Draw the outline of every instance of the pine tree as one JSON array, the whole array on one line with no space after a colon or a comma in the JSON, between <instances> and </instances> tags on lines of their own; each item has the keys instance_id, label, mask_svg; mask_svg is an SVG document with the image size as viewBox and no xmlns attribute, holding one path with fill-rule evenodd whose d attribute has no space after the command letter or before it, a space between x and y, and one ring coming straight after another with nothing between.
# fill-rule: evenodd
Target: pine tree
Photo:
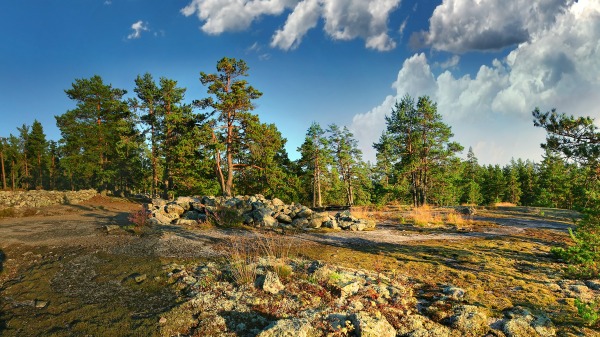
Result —
<instances>
[{"instance_id":1,"label":"pine tree","mask_svg":"<svg viewBox=\"0 0 600 337\"><path fill-rule=\"evenodd\" d=\"M118 159L118 149L116 145L124 137L131 137L136 133L132 120L132 113L123 98L127 91L121 89L114 88L109 84L105 84L100 76L96 75L88 79L76 79L71 88L65 91L68 97L76 103L76 108L56 117L57 123L62 135L60 142L64 152L64 157L62 162L69 177L71 188L93 188L107 190L116 189L122 170L127 171L134 166L123 165L123 161Z\"/></svg>"},{"instance_id":2,"label":"pine tree","mask_svg":"<svg viewBox=\"0 0 600 337\"><path fill-rule=\"evenodd\" d=\"M416 105L411 97L407 95L400 101L396 103L390 116L386 116L386 136L397 159L393 164L398 171L407 177L410 182L410 189L413 205L417 207L427 204L429 191L435 180L439 180L444 171L435 169L447 164L457 152L463 150L460 145L449 140L453 135L449 126L443 123L441 116L437 111L437 105L426 96L420 97ZM382 148L389 145L377 143L375 147Z\"/></svg>"},{"instance_id":3,"label":"pine tree","mask_svg":"<svg viewBox=\"0 0 600 337\"><path fill-rule=\"evenodd\" d=\"M47 161L48 143L45 136L42 125L39 121L35 120L31 127L31 130L27 137L25 144L25 148L26 156L29 161L28 166L31 172L31 178L30 188L42 189L44 186L44 182L47 178Z\"/></svg>"},{"instance_id":4,"label":"pine tree","mask_svg":"<svg viewBox=\"0 0 600 337\"><path fill-rule=\"evenodd\" d=\"M325 135L326 133L317 122L313 122L307 131L304 143L297 149L301 156L299 161L300 165L307 174L311 176L312 198L311 198L313 207L322 207L323 203L322 190L322 182L330 164L333 160L329 146L329 141Z\"/></svg>"},{"instance_id":5,"label":"pine tree","mask_svg":"<svg viewBox=\"0 0 600 337\"><path fill-rule=\"evenodd\" d=\"M254 108L252 101L258 98L263 94L246 83L248 82L240 77L246 77L249 68L243 60L224 57L217 64L217 73L209 74L200 72L200 80L203 85L208 85L208 93L214 97L209 97L198 102L201 107L214 109L209 115L215 117L206 125L210 131L214 154L214 165L223 196L232 196L234 180L234 171L244 166L236 163L234 159L239 150L241 137L244 133L243 126L245 119L250 116L249 112ZM225 151L224 168L222 164L222 151Z\"/></svg>"},{"instance_id":6,"label":"pine tree","mask_svg":"<svg viewBox=\"0 0 600 337\"><path fill-rule=\"evenodd\" d=\"M354 205L354 195L355 191L357 168L361 166L362 162L362 151L359 150L357 142L354 138L353 134L349 131L347 127L341 128L335 124L331 124L328 129L329 135L329 143L340 174L342 182L344 183L346 198L346 204L350 206Z\"/></svg>"}]
</instances>

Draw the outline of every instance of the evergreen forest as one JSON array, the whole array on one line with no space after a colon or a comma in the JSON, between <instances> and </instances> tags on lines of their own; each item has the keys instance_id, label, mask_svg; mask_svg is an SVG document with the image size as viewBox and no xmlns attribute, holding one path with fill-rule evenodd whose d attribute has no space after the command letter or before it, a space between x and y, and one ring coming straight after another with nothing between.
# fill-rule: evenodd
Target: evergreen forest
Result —
<instances>
[{"instance_id":1,"label":"evergreen forest","mask_svg":"<svg viewBox=\"0 0 600 337\"><path fill-rule=\"evenodd\" d=\"M0 138L2 169L2 189L7 190L47 189L52 190L78 190L91 188L120 195L143 194L168 198L184 195L239 195L256 194L317 207L327 205L378 205L393 202L418 206L429 204L441 206L462 204L486 205L504 202L517 205L550 207L582 210L591 207L598 194L598 135L592 119L559 115L554 111L543 113L536 109L532 113L532 128L541 127L549 131L542 162L515 159L505 165L480 165L473 150L469 147L466 159L459 158L464 147L453 141L451 128L444 122L435 102L428 97L403 97L387 115L385 130L373 146L377 154L375 163L365 162L352 132L346 126L311 124L300 147L298 160L290 160L285 148L286 140L274 124L263 123L253 111L254 103L263 93L248 82L249 68L243 60L224 58L218 61L215 73L201 72L199 78L207 93L189 93L173 79L143 74L132 80L133 91L114 87L99 76L75 80L64 92L73 103L72 109L55 116L62 137L57 141L48 140L41 123L36 120L30 125L25 124L10 135ZM185 103L188 94L199 97L192 103Z\"/></svg>"}]
</instances>

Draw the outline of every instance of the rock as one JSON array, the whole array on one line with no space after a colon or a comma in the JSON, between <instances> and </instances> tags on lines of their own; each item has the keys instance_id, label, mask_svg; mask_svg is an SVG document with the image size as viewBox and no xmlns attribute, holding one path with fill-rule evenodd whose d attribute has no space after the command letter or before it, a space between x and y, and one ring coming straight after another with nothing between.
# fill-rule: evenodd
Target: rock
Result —
<instances>
[{"instance_id":1,"label":"rock","mask_svg":"<svg viewBox=\"0 0 600 337\"><path fill-rule=\"evenodd\" d=\"M456 211L461 214L463 215L472 216L476 214L476 209L472 207L458 207L460 208L456 208Z\"/></svg>"},{"instance_id":2,"label":"rock","mask_svg":"<svg viewBox=\"0 0 600 337\"><path fill-rule=\"evenodd\" d=\"M481 311L478 307L470 305L460 305L454 309L454 315L450 317L450 323L452 328L462 331L464 336L482 336L490 329L487 322L488 318L487 315Z\"/></svg>"},{"instance_id":3,"label":"rock","mask_svg":"<svg viewBox=\"0 0 600 337\"><path fill-rule=\"evenodd\" d=\"M272 271L267 271L267 272L264 277L264 279L262 285L262 289L267 292L272 294L276 294L278 293L285 288L284 286L279 279L279 278L276 273L270 272Z\"/></svg>"},{"instance_id":4,"label":"rock","mask_svg":"<svg viewBox=\"0 0 600 337\"><path fill-rule=\"evenodd\" d=\"M585 283L590 289L598 291L599 289L600 291L600 280L589 280L585 281Z\"/></svg>"},{"instance_id":5,"label":"rock","mask_svg":"<svg viewBox=\"0 0 600 337\"><path fill-rule=\"evenodd\" d=\"M352 231L362 231L366 228L366 224L362 222L355 222L350 225L349 228Z\"/></svg>"},{"instance_id":6,"label":"rock","mask_svg":"<svg viewBox=\"0 0 600 337\"><path fill-rule=\"evenodd\" d=\"M272 199L272 202L274 206L283 206L285 205L283 201L277 198L273 198L275 199Z\"/></svg>"},{"instance_id":7,"label":"rock","mask_svg":"<svg viewBox=\"0 0 600 337\"><path fill-rule=\"evenodd\" d=\"M350 320L351 320L353 324L358 337L396 337L396 331L394 328L383 316L379 315L376 317L371 316L365 312L360 312L350 316Z\"/></svg>"},{"instance_id":8,"label":"rock","mask_svg":"<svg viewBox=\"0 0 600 337\"><path fill-rule=\"evenodd\" d=\"M308 227L313 228L320 228L324 222L329 220L329 215L326 213L314 213L311 218L308 222Z\"/></svg>"},{"instance_id":9,"label":"rock","mask_svg":"<svg viewBox=\"0 0 600 337\"><path fill-rule=\"evenodd\" d=\"M506 315L508 319L504 321L503 332L509 337L532 336L551 337L556 336L556 331L551 321L546 315L542 313L535 315L531 313L528 309L521 307L515 307L508 311Z\"/></svg>"},{"instance_id":10,"label":"rock","mask_svg":"<svg viewBox=\"0 0 600 337\"><path fill-rule=\"evenodd\" d=\"M188 211L192 208L191 204L195 202L196 202L200 201L196 199L191 197L179 197L173 202L177 205L181 207L186 211Z\"/></svg>"},{"instance_id":11,"label":"rock","mask_svg":"<svg viewBox=\"0 0 600 337\"><path fill-rule=\"evenodd\" d=\"M442 290L443 294L447 295L450 298L456 300L461 300L465 295L465 290L457 287L451 286L447 286Z\"/></svg>"},{"instance_id":12,"label":"rock","mask_svg":"<svg viewBox=\"0 0 600 337\"><path fill-rule=\"evenodd\" d=\"M569 296L574 298L578 298L585 302L588 302L593 300L594 299L594 295L592 291L586 285L580 284L573 284L568 287L568 292L567 292Z\"/></svg>"},{"instance_id":13,"label":"rock","mask_svg":"<svg viewBox=\"0 0 600 337\"><path fill-rule=\"evenodd\" d=\"M160 224L165 225L169 224L175 219L172 215L168 215L160 211L156 211L152 213L153 218Z\"/></svg>"},{"instance_id":14,"label":"rock","mask_svg":"<svg viewBox=\"0 0 600 337\"><path fill-rule=\"evenodd\" d=\"M303 218L310 218L313 213L313 211L309 208L303 206L299 212L297 213L296 217Z\"/></svg>"},{"instance_id":15,"label":"rock","mask_svg":"<svg viewBox=\"0 0 600 337\"><path fill-rule=\"evenodd\" d=\"M36 308L41 309L47 307L48 305L48 301L45 301L36 299L34 302L35 309Z\"/></svg>"},{"instance_id":16,"label":"rock","mask_svg":"<svg viewBox=\"0 0 600 337\"><path fill-rule=\"evenodd\" d=\"M167 204L164 209L167 214L176 214L177 216L178 217L182 215L185 211L186 210L182 207L176 204L170 203L172 204Z\"/></svg>"},{"instance_id":17,"label":"rock","mask_svg":"<svg viewBox=\"0 0 600 337\"><path fill-rule=\"evenodd\" d=\"M120 229L121 227L117 225L105 225L104 228L107 233L111 233L112 232Z\"/></svg>"},{"instance_id":18,"label":"rock","mask_svg":"<svg viewBox=\"0 0 600 337\"><path fill-rule=\"evenodd\" d=\"M316 336L316 333L309 321L306 319L301 319L293 318L291 319L282 319L274 322L265 328L262 332L257 335L257 337L309 337Z\"/></svg>"},{"instance_id":19,"label":"rock","mask_svg":"<svg viewBox=\"0 0 600 337\"><path fill-rule=\"evenodd\" d=\"M299 228L303 228L307 226L309 222L307 219L303 218L297 218L293 220L292 225L294 227Z\"/></svg>"},{"instance_id":20,"label":"rock","mask_svg":"<svg viewBox=\"0 0 600 337\"><path fill-rule=\"evenodd\" d=\"M331 219L323 223L323 227L334 229L339 229L338 224L338 223L335 219Z\"/></svg>"},{"instance_id":21,"label":"rock","mask_svg":"<svg viewBox=\"0 0 600 337\"><path fill-rule=\"evenodd\" d=\"M159 324L163 325L167 323L167 319L164 317L160 317L159 322Z\"/></svg>"},{"instance_id":22,"label":"rock","mask_svg":"<svg viewBox=\"0 0 600 337\"><path fill-rule=\"evenodd\" d=\"M290 224L294 221L292 219L290 216L283 213L281 213L277 215L276 220L281 223Z\"/></svg>"},{"instance_id":23,"label":"rock","mask_svg":"<svg viewBox=\"0 0 600 337\"><path fill-rule=\"evenodd\" d=\"M174 224L181 226L194 226L198 225L198 221L197 220L185 219L181 219L181 218L174 221Z\"/></svg>"},{"instance_id":24,"label":"rock","mask_svg":"<svg viewBox=\"0 0 600 337\"><path fill-rule=\"evenodd\" d=\"M138 275L140 274L134 276L134 281L139 284L140 283L144 282L147 278L147 275L145 274Z\"/></svg>"}]
</instances>

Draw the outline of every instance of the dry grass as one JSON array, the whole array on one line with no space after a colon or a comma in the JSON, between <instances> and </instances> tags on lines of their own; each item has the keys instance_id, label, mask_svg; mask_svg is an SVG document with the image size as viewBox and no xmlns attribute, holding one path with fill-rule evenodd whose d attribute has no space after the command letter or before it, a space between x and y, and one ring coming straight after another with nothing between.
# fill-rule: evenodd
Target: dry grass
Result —
<instances>
[{"instance_id":1,"label":"dry grass","mask_svg":"<svg viewBox=\"0 0 600 337\"><path fill-rule=\"evenodd\" d=\"M467 220L459 213L455 210L451 210L451 211L445 214L445 222L449 224L452 224L458 227L458 228L463 227L472 223L472 220Z\"/></svg>"},{"instance_id":2,"label":"dry grass","mask_svg":"<svg viewBox=\"0 0 600 337\"><path fill-rule=\"evenodd\" d=\"M440 213L434 210L429 206L426 205L424 206L411 209L413 210L408 214L408 218L413 220L413 224L416 226L423 227L435 225L439 225L443 224L443 219Z\"/></svg>"},{"instance_id":3,"label":"dry grass","mask_svg":"<svg viewBox=\"0 0 600 337\"><path fill-rule=\"evenodd\" d=\"M231 275L234 282L239 285L253 284L255 280L257 273L259 250L255 244L254 238L240 236L236 236L228 239L224 246L225 257L229 263Z\"/></svg>"},{"instance_id":4,"label":"dry grass","mask_svg":"<svg viewBox=\"0 0 600 337\"><path fill-rule=\"evenodd\" d=\"M492 204L494 205L492 206L496 207L516 207L516 204L511 203L507 202L500 202Z\"/></svg>"}]
</instances>

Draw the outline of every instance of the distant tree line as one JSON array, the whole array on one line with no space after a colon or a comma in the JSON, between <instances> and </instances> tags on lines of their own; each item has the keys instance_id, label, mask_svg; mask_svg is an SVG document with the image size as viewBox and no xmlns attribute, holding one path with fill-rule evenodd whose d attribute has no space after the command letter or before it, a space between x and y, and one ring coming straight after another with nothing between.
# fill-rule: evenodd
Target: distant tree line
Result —
<instances>
[{"instance_id":1,"label":"distant tree line","mask_svg":"<svg viewBox=\"0 0 600 337\"><path fill-rule=\"evenodd\" d=\"M398 101L386 119L386 129L375 144L377 163L364 162L356 140L347 127L332 124L325 127L313 122L307 131L305 140L298 149L301 158L292 162L285 149L286 140L274 124L262 123L253 110L253 101L263 95L246 81L248 67L243 60L224 58L217 63L216 73L201 72L199 79L207 88L207 96L185 104L186 88L179 87L176 80L144 74L134 80L134 97L126 97L127 91L108 84L99 76L77 80L64 92L74 102L74 108L55 117L62 138L56 142L47 140L42 125L36 120L17 129L16 135L0 138L3 189L48 189L71 190L91 188L126 193L145 193L169 198L178 195L210 194L215 195L258 194L314 205L364 205L397 202L421 206L426 204L443 205L469 204L482 205L505 202L521 205L584 209L597 193L597 169L568 159L569 154L585 155L584 150L550 139L543 160L539 163L517 159L506 165L480 165L471 147L464 161L456 155L464 148L452 140L451 128L443 122L436 105L427 95L415 99L407 95ZM559 144L567 153L556 150Z\"/></svg>"}]
</instances>

